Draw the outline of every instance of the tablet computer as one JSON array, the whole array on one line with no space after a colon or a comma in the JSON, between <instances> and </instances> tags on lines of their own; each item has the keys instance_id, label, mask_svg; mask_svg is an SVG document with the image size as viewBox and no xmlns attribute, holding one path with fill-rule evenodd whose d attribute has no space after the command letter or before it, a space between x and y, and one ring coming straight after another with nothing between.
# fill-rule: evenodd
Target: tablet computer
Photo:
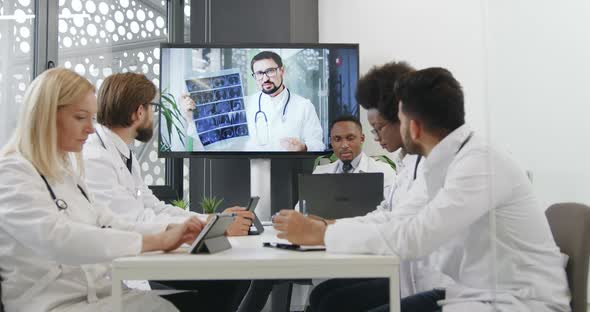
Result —
<instances>
[{"instance_id":1,"label":"tablet computer","mask_svg":"<svg viewBox=\"0 0 590 312\"><path fill-rule=\"evenodd\" d=\"M225 232L234 220L235 218L233 214L216 214L211 218L195 240L189 249L189 253L194 254L204 252L213 253L231 248L229 241L225 236Z\"/></svg>"},{"instance_id":2,"label":"tablet computer","mask_svg":"<svg viewBox=\"0 0 590 312\"><path fill-rule=\"evenodd\" d=\"M254 219L252 225L256 228L253 230L251 229L248 233L248 235L258 235L264 232L264 227L259 218L254 214ZM260 197L256 196L252 196L254 197L251 197L247 207L247 211L250 211L254 213L254 210L256 207L259 201Z\"/></svg>"}]
</instances>

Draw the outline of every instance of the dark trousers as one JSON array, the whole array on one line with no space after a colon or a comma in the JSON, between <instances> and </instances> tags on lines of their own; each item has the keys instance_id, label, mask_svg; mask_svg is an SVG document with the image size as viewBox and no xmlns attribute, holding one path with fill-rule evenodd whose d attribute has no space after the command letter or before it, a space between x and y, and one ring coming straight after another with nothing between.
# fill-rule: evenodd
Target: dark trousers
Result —
<instances>
[{"instance_id":1,"label":"dark trousers","mask_svg":"<svg viewBox=\"0 0 590 312\"><path fill-rule=\"evenodd\" d=\"M250 286L239 307L238 312L258 312L263 309L274 286L276 284L281 282L281 280L253 280Z\"/></svg>"},{"instance_id":2,"label":"dark trousers","mask_svg":"<svg viewBox=\"0 0 590 312\"><path fill-rule=\"evenodd\" d=\"M234 280L220 280L216 281L150 281L150 286L154 289L169 289L188 290L188 292L179 293L161 296L175 305L181 312L190 311L211 311L232 312L236 311L240 303L250 284L250 281Z\"/></svg>"},{"instance_id":3,"label":"dark trousers","mask_svg":"<svg viewBox=\"0 0 590 312\"><path fill-rule=\"evenodd\" d=\"M272 280L269 279L265 280L252 280L250 287L243 299L237 312L260 312L264 307L272 291L278 291L278 294L273 294L273 299L272 306L273 312L278 309L281 311L289 310L291 295L291 288L289 284L295 283L311 285L311 280L307 279L295 280ZM281 285L285 286L278 289L276 288Z\"/></svg>"},{"instance_id":4,"label":"dark trousers","mask_svg":"<svg viewBox=\"0 0 590 312\"><path fill-rule=\"evenodd\" d=\"M310 307L307 311L317 312L332 311L367 311L374 312L389 311L389 279L333 279L324 282L315 287L310 296ZM402 298L401 303L401 312L435 312L440 311L440 307L435 302L445 298L444 290L433 290Z\"/></svg>"}]
</instances>

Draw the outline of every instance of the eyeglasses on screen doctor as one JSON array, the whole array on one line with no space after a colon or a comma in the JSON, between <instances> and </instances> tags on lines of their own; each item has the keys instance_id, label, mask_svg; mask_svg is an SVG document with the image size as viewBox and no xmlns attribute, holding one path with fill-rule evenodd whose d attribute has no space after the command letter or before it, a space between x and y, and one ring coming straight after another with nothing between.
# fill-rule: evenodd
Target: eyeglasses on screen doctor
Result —
<instances>
[{"instance_id":1,"label":"eyeglasses on screen doctor","mask_svg":"<svg viewBox=\"0 0 590 312\"><path fill-rule=\"evenodd\" d=\"M273 68L269 68L263 71L259 71L252 73L252 77L253 77L257 80L262 80L265 74L268 78L272 78L276 76L278 71L281 68L279 67L271 67Z\"/></svg>"}]
</instances>

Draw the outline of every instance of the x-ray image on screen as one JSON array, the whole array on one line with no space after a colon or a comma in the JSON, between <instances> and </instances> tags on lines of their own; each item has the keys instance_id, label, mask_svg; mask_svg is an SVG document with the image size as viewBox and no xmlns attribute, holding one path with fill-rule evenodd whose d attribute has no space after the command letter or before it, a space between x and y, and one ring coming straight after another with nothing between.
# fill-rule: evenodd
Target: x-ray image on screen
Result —
<instances>
[{"instance_id":1,"label":"x-ray image on screen","mask_svg":"<svg viewBox=\"0 0 590 312\"><path fill-rule=\"evenodd\" d=\"M197 132L203 146L207 146L214 143L233 138L249 135L243 96L244 94L239 72L238 70L223 70L225 71L204 77L193 78L185 80L187 89L190 97L196 104L196 109L193 110L193 121L195 124Z\"/></svg>"}]
</instances>

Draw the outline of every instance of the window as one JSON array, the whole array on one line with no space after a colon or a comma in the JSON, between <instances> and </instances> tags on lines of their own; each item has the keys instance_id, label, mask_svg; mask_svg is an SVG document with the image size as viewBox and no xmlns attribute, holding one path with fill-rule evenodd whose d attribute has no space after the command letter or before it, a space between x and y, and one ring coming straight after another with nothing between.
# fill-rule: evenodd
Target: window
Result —
<instances>
[{"instance_id":1,"label":"window","mask_svg":"<svg viewBox=\"0 0 590 312\"><path fill-rule=\"evenodd\" d=\"M33 0L2 0L0 4L0 147L5 144L15 128L26 88L32 80L35 10Z\"/></svg>"},{"instance_id":2,"label":"window","mask_svg":"<svg viewBox=\"0 0 590 312\"><path fill-rule=\"evenodd\" d=\"M127 72L137 72L145 74L155 85L159 87L159 43L168 41L167 30L166 1L144 0L131 0L105 1L89 0L85 1L77 0L68 1L59 0L59 39L58 64L73 70L86 77L99 88L103 80L112 73ZM148 185L165 185L165 160L157 157L157 135L149 142L144 144L136 141L135 145L136 154L141 165L144 182ZM157 122L158 116L153 118Z\"/></svg>"}]
</instances>

